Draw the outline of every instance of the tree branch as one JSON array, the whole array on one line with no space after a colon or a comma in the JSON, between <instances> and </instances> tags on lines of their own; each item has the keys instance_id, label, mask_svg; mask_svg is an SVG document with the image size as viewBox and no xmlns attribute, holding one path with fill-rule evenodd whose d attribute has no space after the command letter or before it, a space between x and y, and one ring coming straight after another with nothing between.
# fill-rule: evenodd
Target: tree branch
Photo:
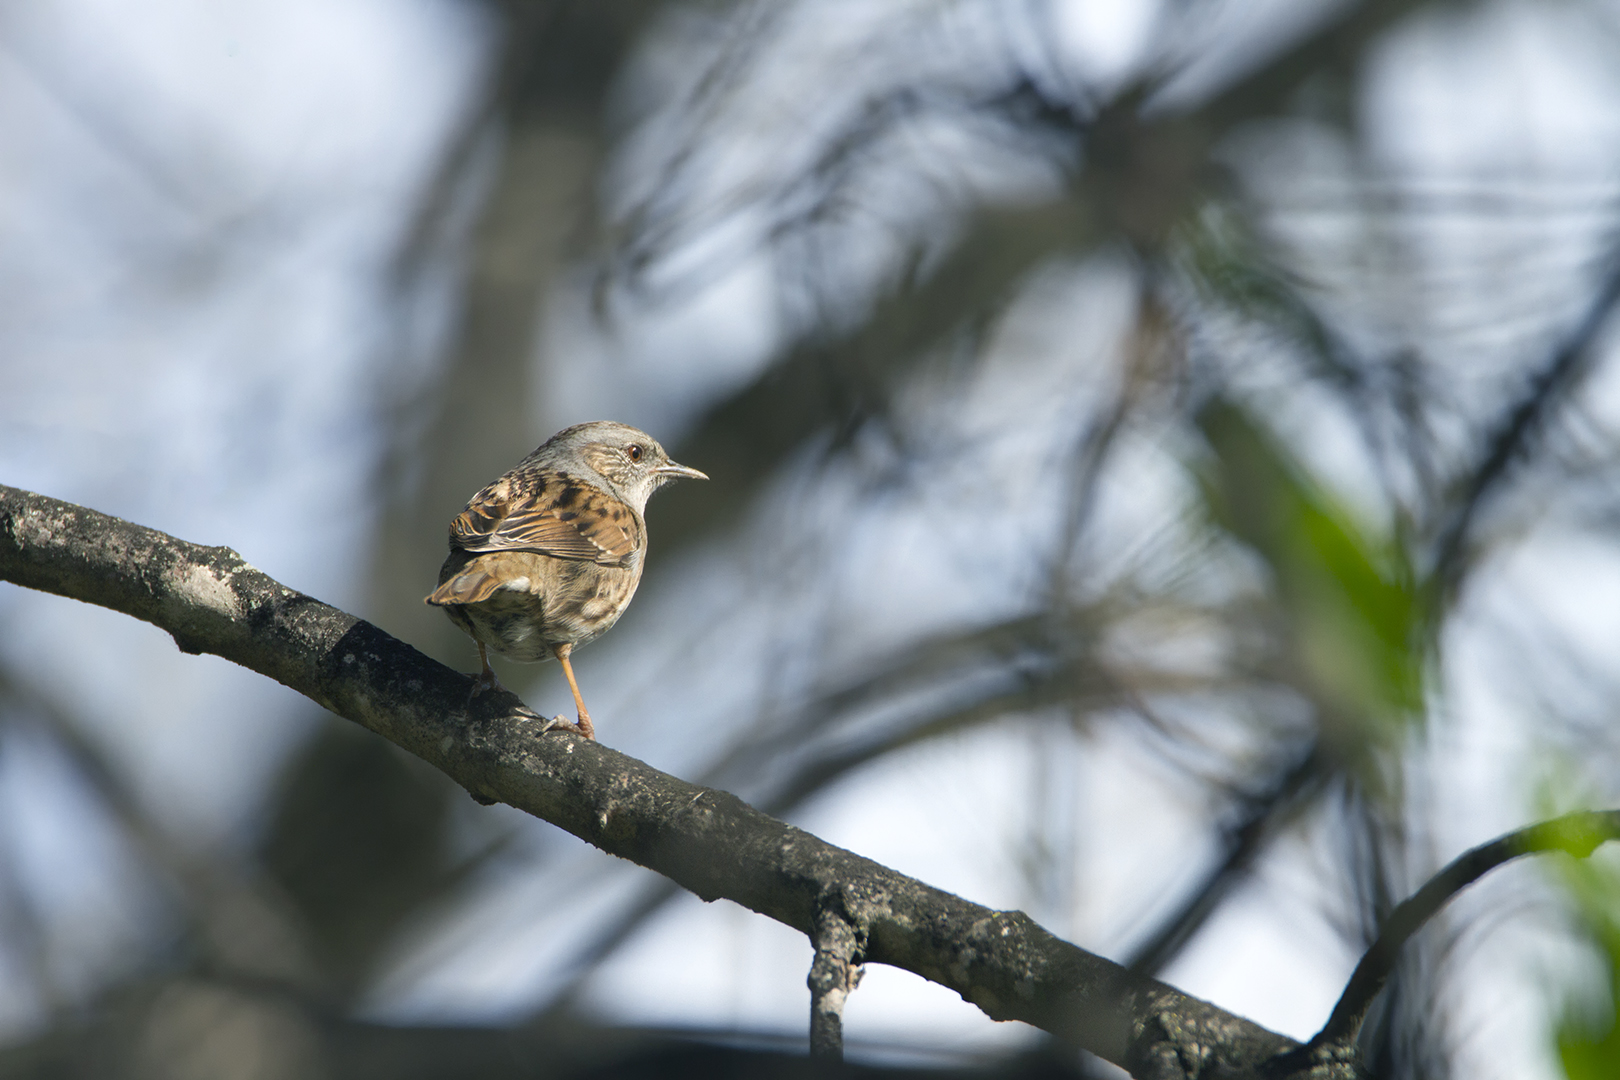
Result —
<instances>
[{"instance_id":1,"label":"tree branch","mask_svg":"<svg viewBox=\"0 0 1620 1080\"><path fill-rule=\"evenodd\" d=\"M273 581L228 548L200 546L71 504L0 485L0 579L128 613L170 633L183 652L216 654L276 680L428 761L482 800L502 801L557 825L603 850L661 873L708 901L724 896L811 936L819 913L836 909L865 931L865 961L896 965L954 990L995 1019L1029 1022L1149 1080L1252 1075L1258 1064L1296 1046L1291 1040L1056 938L1020 912L997 912L928 886L767 816L724 792L691 785L601 745L557 733L542 735L514 695L496 692L469 699L469 680L365 622Z\"/></svg>"}]
</instances>

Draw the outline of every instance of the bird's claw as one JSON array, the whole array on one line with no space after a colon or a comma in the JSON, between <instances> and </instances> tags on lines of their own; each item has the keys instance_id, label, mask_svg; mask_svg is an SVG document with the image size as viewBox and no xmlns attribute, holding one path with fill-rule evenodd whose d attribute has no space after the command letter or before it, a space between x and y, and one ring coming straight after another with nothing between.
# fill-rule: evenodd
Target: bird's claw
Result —
<instances>
[{"instance_id":1,"label":"bird's claw","mask_svg":"<svg viewBox=\"0 0 1620 1080\"><path fill-rule=\"evenodd\" d=\"M578 735L594 742L594 733L589 727L583 726L575 720L571 720L559 714L550 718L535 717L544 723L540 733L547 733L554 730L558 730Z\"/></svg>"},{"instance_id":2,"label":"bird's claw","mask_svg":"<svg viewBox=\"0 0 1620 1080\"><path fill-rule=\"evenodd\" d=\"M475 699L487 692L494 691L505 691L504 687L492 671L484 675L474 676L470 699Z\"/></svg>"},{"instance_id":3,"label":"bird's claw","mask_svg":"<svg viewBox=\"0 0 1620 1080\"><path fill-rule=\"evenodd\" d=\"M546 731L560 730L577 735L587 740L595 741L594 732L587 719L582 723L559 714L547 721Z\"/></svg>"},{"instance_id":4,"label":"bird's claw","mask_svg":"<svg viewBox=\"0 0 1620 1080\"><path fill-rule=\"evenodd\" d=\"M546 717L521 704L513 713L523 722L537 721L541 725L538 733L543 734L555 730L577 731L577 725L563 716Z\"/></svg>"}]
</instances>

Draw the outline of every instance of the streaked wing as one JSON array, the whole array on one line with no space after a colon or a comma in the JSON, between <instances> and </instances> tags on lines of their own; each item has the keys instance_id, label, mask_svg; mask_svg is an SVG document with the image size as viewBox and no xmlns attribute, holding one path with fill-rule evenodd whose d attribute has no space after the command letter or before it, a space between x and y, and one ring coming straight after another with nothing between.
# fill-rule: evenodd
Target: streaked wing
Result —
<instances>
[{"instance_id":1,"label":"streaked wing","mask_svg":"<svg viewBox=\"0 0 1620 1080\"><path fill-rule=\"evenodd\" d=\"M512 473L477 493L450 527L451 548L480 553L508 550L530 550L565 559L589 560L602 565L618 565L638 547L641 526L633 510L618 499L569 475L554 473Z\"/></svg>"}]
</instances>

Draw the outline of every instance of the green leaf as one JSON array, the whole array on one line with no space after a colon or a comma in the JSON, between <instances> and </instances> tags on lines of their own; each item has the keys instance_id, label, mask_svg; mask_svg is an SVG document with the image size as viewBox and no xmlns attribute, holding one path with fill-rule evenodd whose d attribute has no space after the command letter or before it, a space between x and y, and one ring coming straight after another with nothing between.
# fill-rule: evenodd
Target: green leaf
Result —
<instances>
[{"instance_id":1,"label":"green leaf","mask_svg":"<svg viewBox=\"0 0 1620 1080\"><path fill-rule=\"evenodd\" d=\"M1293 457L1233 405L1219 400L1202 409L1198 421L1214 453L1214 467L1202 477L1205 500L1213 520L1255 552L1270 569L1286 669L1294 682L1318 707L1325 737L1348 750L1391 738L1422 717L1426 645L1424 609L1409 561L1399 545L1373 536L1311 480Z\"/></svg>"},{"instance_id":2,"label":"green leaf","mask_svg":"<svg viewBox=\"0 0 1620 1080\"><path fill-rule=\"evenodd\" d=\"M1574 905L1577 921L1593 940L1604 968L1608 998L1595 1017L1593 1008L1572 996L1566 1000L1553 1030L1559 1058L1568 1080L1611 1080L1620 1075L1620 918L1620 872L1602 860L1560 861L1558 875Z\"/></svg>"}]
</instances>

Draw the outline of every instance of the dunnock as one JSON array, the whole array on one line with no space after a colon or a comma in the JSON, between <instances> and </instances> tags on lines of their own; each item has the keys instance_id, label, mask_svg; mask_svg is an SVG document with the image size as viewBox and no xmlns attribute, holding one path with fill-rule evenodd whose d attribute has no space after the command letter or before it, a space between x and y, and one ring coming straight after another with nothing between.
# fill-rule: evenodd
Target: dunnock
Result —
<instances>
[{"instance_id":1,"label":"dunnock","mask_svg":"<svg viewBox=\"0 0 1620 1080\"><path fill-rule=\"evenodd\" d=\"M683 477L707 479L703 472L673 463L655 439L630 426L605 421L575 425L556 434L507 473L474 495L449 528L450 553L439 572L439 586L424 602L443 608L448 617L477 642L482 668L473 694L497 686L486 648L521 662L538 662L554 656L560 661L577 706L577 733L594 740L594 728L572 672L570 652L610 629L630 603L641 578L648 539L643 512L650 495L663 484Z\"/></svg>"}]
</instances>

